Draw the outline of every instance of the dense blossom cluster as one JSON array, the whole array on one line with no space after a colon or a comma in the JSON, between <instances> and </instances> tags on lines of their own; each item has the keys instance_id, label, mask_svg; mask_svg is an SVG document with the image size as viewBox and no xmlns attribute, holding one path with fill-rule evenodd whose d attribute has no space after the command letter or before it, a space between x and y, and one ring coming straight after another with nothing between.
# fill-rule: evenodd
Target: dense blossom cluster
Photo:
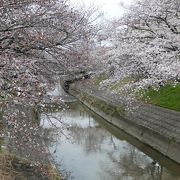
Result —
<instances>
[{"instance_id":1,"label":"dense blossom cluster","mask_svg":"<svg viewBox=\"0 0 180 180\"><path fill-rule=\"evenodd\" d=\"M41 132L39 126L39 122L32 122L33 114L30 110L39 107L44 107L44 95L46 95L48 91L52 90L60 73L71 73L75 70L71 68L78 66L82 62L82 58L87 57L87 56L83 50L83 45L88 43L93 35L92 32L95 28L92 24L94 18L90 18L94 12L93 9L81 11L77 8L73 8L66 0L9 0L0 2L0 87L0 111L3 111L4 123L9 131L5 133L9 138L10 150L14 144L15 151L24 152L25 157L35 154L39 155L39 159L33 158L39 162L41 158L40 154L47 154L40 139L41 137ZM0 132L0 136L4 136L4 132ZM47 159L46 155L41 155ZM77 62L71 62L71 60L75 61ZM54 98L56 102L58 101Z\"/></svg>"},{"instance_id":2,"label":"dense blossom cluster","mask_svg":"<svg viewBox=\"0 0 180 180\"><path fill-rule=\"evenodd\" d=\"M111 31L112 33L110 39L112 43L113 49L107 52L109 56L109 63L114 69L114 76L109 80L113 82L126 77L130 77L134 78L134 82L131 82L131 87L133 86L134 89L138 89L152 87L157 88L163 85L168 82L178 83L180 80L180 2L177 0L154 0L150 1L146 0L140 0L128 8L128 12L120 19L112 22L113 28Z\"/></svg>"},{"instance_id":3,"label":"dense blossom cluster","mask_svg":"<svg viewBox=\"0 0 180 180\"><path fill-rule=\"evenodd\" d=\"M90 21L91 15L94 13L92 9L87 11L81 12L76 8L72 8L67 1L50 0L44 1L39 0L29 1L21 0L15 1L3 1L0 5L0 13L1 17L0 22L0 90L0 94L1 98L14 98L19 97L18 100L35 101L36 104L50 87L54 85L55 80L54 78L61 72L66 72L71 71L71 64L75 64L78 67L84 57L84 53L80 50L87 39L90 39L92 33L93 27ZM77 62L71 63L72 59Z\"/></svg>"}]
</instances>

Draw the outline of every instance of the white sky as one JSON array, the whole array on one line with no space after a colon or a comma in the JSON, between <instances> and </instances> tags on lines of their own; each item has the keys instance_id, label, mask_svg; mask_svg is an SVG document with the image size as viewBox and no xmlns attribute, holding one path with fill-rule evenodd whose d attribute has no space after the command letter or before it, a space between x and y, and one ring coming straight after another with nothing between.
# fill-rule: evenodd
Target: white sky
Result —
<instances>
[{"instance_id":1,"label":"white sky","mask_svg":"<svg viewBox=\"0 0 180 180\"><path fill-rule=\"evenodd\" d=\"M125 11L125 9L121 7L120 6L121 1L124 5L130 4L135 0L72 0L70 1L76 4L83 3L89 5L93 3L96 4L101 7L102 6L101 10L104 11L105 15L105 17L110 18L117 17L121 17Z\"/></svg>"}]
</instances>

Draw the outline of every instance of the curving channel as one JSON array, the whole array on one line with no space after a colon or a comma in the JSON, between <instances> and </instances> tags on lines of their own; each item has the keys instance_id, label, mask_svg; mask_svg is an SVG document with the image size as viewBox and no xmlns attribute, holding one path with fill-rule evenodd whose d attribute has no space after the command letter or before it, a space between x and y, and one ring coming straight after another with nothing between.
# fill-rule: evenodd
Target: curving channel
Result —
<instances>
[{"instance_id":1,"label":"curving channel","mask_svg":"<svg viewBox=\"0 0 180 180\"><path fill-rule=\"evenodd\" d=\"M166 157L130 136L121 130L116 128L105 122L106 121L88 109L78 101L76 102L66 103L69 107L68 110L59 110L55 112L46 112L41 115L41 124L44 129L44 135L46 143L59 170L61 172L65 179L82 180L180 180L180 166L167 158Z\"/></svg>"}]
</instances>

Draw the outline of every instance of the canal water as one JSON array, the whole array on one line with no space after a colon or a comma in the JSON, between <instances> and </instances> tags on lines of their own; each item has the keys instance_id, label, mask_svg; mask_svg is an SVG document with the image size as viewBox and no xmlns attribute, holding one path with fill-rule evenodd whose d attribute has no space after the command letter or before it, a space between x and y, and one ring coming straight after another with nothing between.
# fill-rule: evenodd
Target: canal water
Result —
<instances>
[{"instance_id":1,"label":"canal water","mask_svg":"<svg viewBox=\"0 0 180 180\"><path fill-rule=\"evenodd\" d=\"M106 121L88 109L78 101L77 102L67 103L69 110L58 110L55 112L46 112L41 115L41 124L44 128L44 135L46 143L59 170L69 180L71 179L76 180L180 180L180 166L165 157L148 146L143 144L129 135L105 122Z\"/></svg>"}]
</instances>

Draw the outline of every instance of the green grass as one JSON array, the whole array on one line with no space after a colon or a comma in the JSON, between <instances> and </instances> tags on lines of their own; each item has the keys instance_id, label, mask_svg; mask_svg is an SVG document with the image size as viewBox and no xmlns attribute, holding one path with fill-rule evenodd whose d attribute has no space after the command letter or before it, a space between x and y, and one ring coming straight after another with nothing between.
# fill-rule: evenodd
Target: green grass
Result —
<instances>
[{"instance_id":1,"label":"green grass","mask_svg":"<svg viewBox=\"0 0 180 180\"><path fill-rule=\"evenodd\" d=\"M4 139L2 138L0 138L0 153L2 153L2 146L4 143Z\"/></svg>"},{"instance_id":2,"label":"green grass","mask_svg":"<svg viewBox=\"0 0 180 180\"><path fill-rule=\"evenodd\" d=\"M140 99L141 100L145 101L148 103L152 104L166 108L178 111L180 111L180 84L177 84L175 87L170 84L160 88L159 91L158 91L151 89L150 89L145 92L143 92L143 99ZM138 80L131 78L133 77L127 77L123 79L122 79L112 86L111 86L110 90L114 91L118 93L121 93L122 89L126 84L131 84L129 83L134 82ZM126 94L131 93L131 91L127 91L126 89ZM137 96L138 99L140 98ZM140 94L142 93L141 91ZM122 93L124 93L123 91Z\"/></svg>"},{"instance_id":3,"label":"green grass","mask_svg":"<svg viewBox=\"0 0 180 180\"><path fill-rule=\"evenodd\" d=\"M0 111L0 120L2 120L3 116L3 112Z\"/></svg>"},{"instance_id":4,"label":"green grass","mask_svg":"<svg viewBox=\"0 0 180 180\"><path fill-rule=\"evenodd\" d=\"M125 109L121 106L116 107L111 105L104 101L98 98L94 97L94 96L87 93L83 93L83 95L82 95L84 100L86 101L92 106L110 115L114 117L118 117L124 115L125 111Z\"/></svg>"},{"instance_id":5,"label":"green grass","mask_svg":"<svg viewBox=\"0 0 180 180\"><path fill-rule=\"evenodd\" d=\"M141 100L139 101L144 101L148 103L152 104L169 109L175 110L180 112L180 84L178 84L174 87L173 85L169 84L165 85L167 86L161 87L158 91L151 89L150 89L144 92L143 89L141 92L137 93L137 99ZM110 87L110 90L115 92L118 93L124 93L123 87L126 85L131 83L132 82L138 81L138 79L134 79L131 77L127 77L123 79L119 81L118 81ZM98 86L99 86L101 82L107 79L109 77L104 73L103 73L98 76L97 76L93 79L93 83ZM128 93L132 93L131 90L127 91L126 89L126 96ZM140 95L143 94L143 97Z\"/></svg>"},{"instance_id":6,"label":"green grass","mask_svg":"<svg viewBox=\"0 0 180 180\"><path fill-rule=\"evenodd\" d=\"M99 75L94 77L92 80L93 84L97 86L99 86L101 82L107 79L108 79L108 75L104 73L103 73L99 74Z\"/></svg>"},{"instance_id":7,"label":"green grass","mask_svg":"<svg viewBox=\"0 0 180 180\"><path fill-rule=\"evenodd\" d=\"M134 82L134 79L131 77L127 77L119 81L116 82L118 83L116 83L110 87L110 90L117 92L120 92L122 89L126 84L131 84L129 83Z\"/></svg>"},{"instance_id":8,"label":"green grass","mask_svg":"<svg viewBox=\"0 0 180 180\"><path fill-rule=\"evenodd\" d=\"M146 92L145 93L143 99L147 99L147 97L151 98L147 100L147 102L152 104L160 106L166 108L178 111L180 111L180 84L179 84L175 86L177 87L173 87L172 85L167 85L163 87L160 88L159 91L156 91L151 89Z\"/></svg>"}]
</instances>

